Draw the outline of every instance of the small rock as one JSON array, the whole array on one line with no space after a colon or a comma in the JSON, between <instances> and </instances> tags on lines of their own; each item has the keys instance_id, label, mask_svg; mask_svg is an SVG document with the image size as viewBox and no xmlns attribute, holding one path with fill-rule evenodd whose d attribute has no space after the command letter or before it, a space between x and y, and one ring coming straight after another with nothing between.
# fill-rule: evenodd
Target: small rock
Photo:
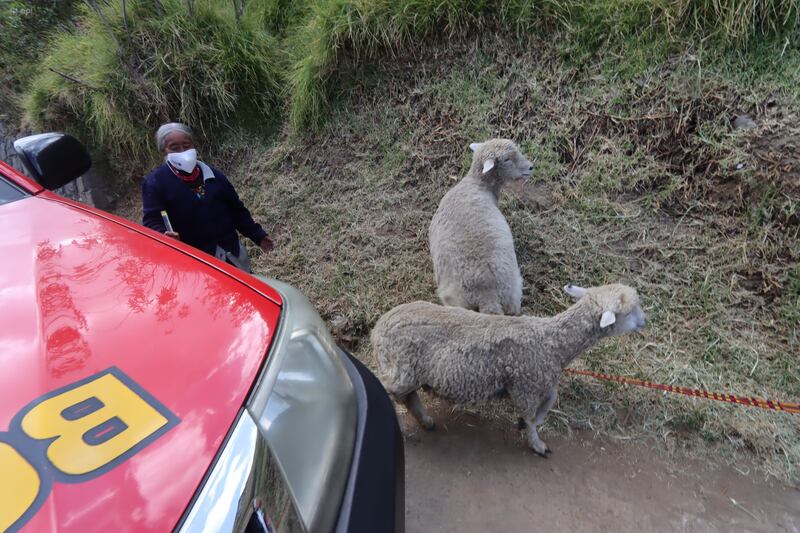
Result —
<instances>
[{"instance_id":1,"label":"small rock","mask_svg":"<svg viewBox=\"0 0 800 533\"><path fill-rule=\"evenodd\" d=\"M338 315L331 319L330 324L331 328L338 331L344 330L348 326L348 321L346 317L342 315Z\"/></svg>"},{"instance_id":2,"label":"small rock","mask_svg":"<svg viewBox=\"0 0 800 533\"><path fill-rule=\"evenodd\" d=\"M734 129L741 129L743 128L748 129L752 129L757 127L755 122L747 113L742 115L737 115L734 119L732 124Z\"/></svg>"}]
</instances>

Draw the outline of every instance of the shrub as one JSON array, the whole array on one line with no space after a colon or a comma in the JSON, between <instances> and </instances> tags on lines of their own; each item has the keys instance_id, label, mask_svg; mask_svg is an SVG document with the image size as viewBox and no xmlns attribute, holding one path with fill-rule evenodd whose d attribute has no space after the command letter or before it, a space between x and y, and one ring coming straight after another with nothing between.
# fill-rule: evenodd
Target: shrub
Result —
<instances>
[{"instance_id":1,"label":"shrub","mask_svg":"<svg viewBox=\"0 0 800 533\"><path fill-rule=\"evenodd\" d=\"M243 107L265 120L276 111L282 96L282 67L275 40L264 31L257 16L237 15L232 4L223 0L138 2L128 2L128 10L123 16L121 0L112 0L105 4L90 3L91 7L84 7L79 30L59 33L51 44L51 51L42 61L42 72L33 82L25 106L28 119L38 127L71 130L115 153L122 153L135 160L145 159L153 145L152 132L162 121L179 120L193 125L202 137L226 127L232 116Z\"/></svg>"},{"instance_id":2,"label":"shrub","mask_svg":"<svg viewBox=\"0 0 800 533\"><path fill-rule=\"evenodd\" d=\"M63 0L56 2L49 0L8 0L0 3L0 112L10 115L15 120L19 110L19 98L27 90L29 81L37 71L37 62L44 49L48 36L52 33L67 27L72 24L74 0Z\"/></svg>"}]
</instances>

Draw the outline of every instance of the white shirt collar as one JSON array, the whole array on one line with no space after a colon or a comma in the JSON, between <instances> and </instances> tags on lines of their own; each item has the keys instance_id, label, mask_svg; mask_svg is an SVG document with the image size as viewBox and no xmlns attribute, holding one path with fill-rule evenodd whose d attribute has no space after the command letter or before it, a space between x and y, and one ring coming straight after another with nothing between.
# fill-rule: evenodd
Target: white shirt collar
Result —
<instances>
[{"instance_id":1,"label":"white shirt collar","mask_svg":"<svg viewBox=\"0 0 800 533\"><path fill-rule=\"evenodd\" d=\"M214 179L215 176L211 168L206 164L200 161L197 161L197 165L201 168L202 173L204 182L210 179Z\"/></svg>"}]
</instances>

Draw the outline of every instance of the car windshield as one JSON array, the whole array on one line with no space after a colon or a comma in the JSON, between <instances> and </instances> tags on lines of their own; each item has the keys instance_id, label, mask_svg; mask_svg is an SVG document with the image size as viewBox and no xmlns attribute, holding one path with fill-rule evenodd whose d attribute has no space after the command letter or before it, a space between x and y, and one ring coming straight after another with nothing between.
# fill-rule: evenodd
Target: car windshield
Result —
<instances>
[{"instance_id":1,"label":"car windshield","mask_svg":"<svg viewBox=\"0 0 800 533\"><path fill-rule=\"evenodd\" d=\"M14 185L1 176L0 177L0 205L2 205L25 197L28 195L19 188Z\"/></svg>"}]
</instances>

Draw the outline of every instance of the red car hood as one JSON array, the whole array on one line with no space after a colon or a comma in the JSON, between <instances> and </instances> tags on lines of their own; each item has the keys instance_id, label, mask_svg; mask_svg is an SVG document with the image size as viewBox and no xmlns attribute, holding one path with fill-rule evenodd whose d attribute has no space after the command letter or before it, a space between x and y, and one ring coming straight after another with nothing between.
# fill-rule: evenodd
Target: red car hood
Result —
<instances>
[{"instance_id":1,"label":"red car hood","mask_svg":"<svg viewBox=\"0 0 800 533\"><path fill-rule=\"evenodd\" d=\"M274 302L236 278L236 273L213 268L190 256L188 248L178 244L176 249L158 242L142 228L127 227L120 219L52 199L46 193L0 206L0 469L0 495L4 499L0 530L19 508L25 512L14 524L26 531L168 531L178 522L212 462L256 378L279 319L280 298L263 284L244 278ZM69 436L99 412L105 425ZM124 401L101 395L112 389L126 393ZM132 434L127 445L121 436Z\"/></svg>"}]
</instances>

